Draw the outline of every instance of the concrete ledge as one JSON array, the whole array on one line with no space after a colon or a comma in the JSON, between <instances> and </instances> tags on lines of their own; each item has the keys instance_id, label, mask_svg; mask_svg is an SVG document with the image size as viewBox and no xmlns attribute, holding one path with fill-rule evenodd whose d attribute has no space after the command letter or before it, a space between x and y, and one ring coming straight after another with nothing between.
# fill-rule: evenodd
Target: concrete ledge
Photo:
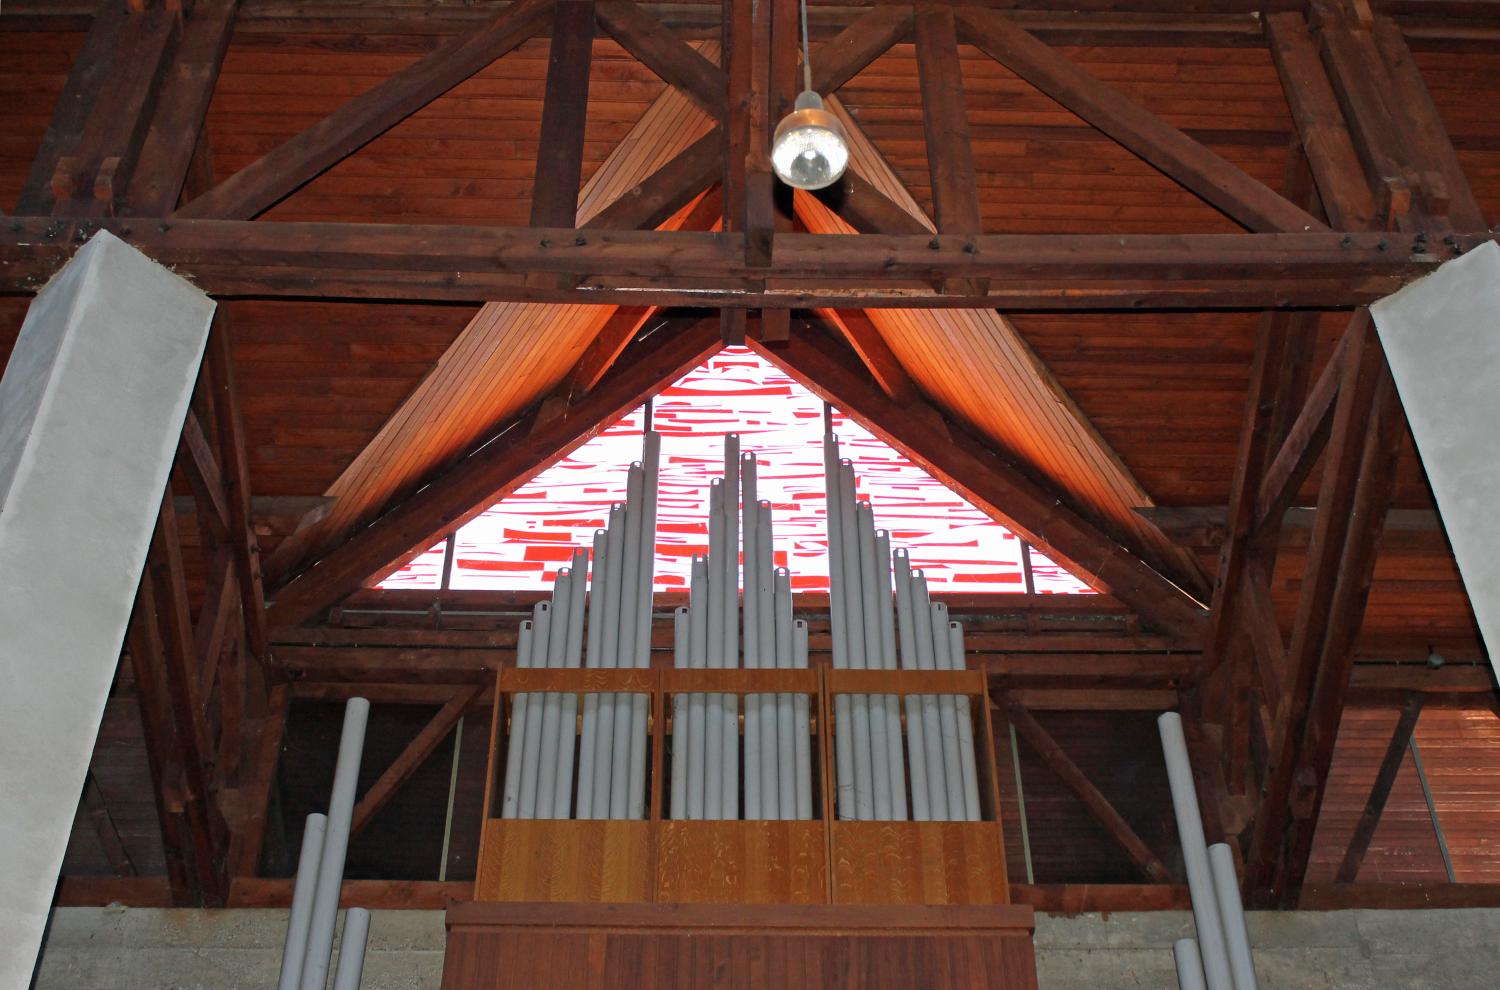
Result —
<instances>
[{"instance_id":1,"label":"concrete ledge","mask_svg":"<svg viewBox=\"0 0 1500 990\"><path fill-rule=\"evenodd\" d=\"M1500 909L1255 913L1249 918L1261 985L1278 990L1416 990L1491 987L1500 966ZM285 924L285 911L240 909L219 911L107 908L58 909L44 954L39 990L260 990L275 985ZM1035 940L1041 990L1164 990L1175 985L1170 944L1193 930L1189 912L1140 912L1066 917L1038 914ZM364 990L438 990L444 947L443 911L373 911Z\"/></svg>"}]
</instances>

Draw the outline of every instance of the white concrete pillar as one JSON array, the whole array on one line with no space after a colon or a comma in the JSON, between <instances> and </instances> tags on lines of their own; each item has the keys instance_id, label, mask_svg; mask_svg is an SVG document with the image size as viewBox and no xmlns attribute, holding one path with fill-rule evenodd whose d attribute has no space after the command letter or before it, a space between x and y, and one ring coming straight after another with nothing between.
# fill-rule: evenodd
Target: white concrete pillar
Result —
<instances>
[{"instance_id":1,"label":"white concrete pillar","mask_svg":"<svg viewBox=\"0 0 1500 990\"><path fill-rule=\"evenodd\" d=\"M1491 660L1500 677L1500 515L1495 506L1500 487L1500 296L1500 245L1488 242L1371 307L1371 311Z\"/></svg>"},{"instance_id":2,"label":"white concrete pillar","mask_svg":"<svg viewBox=\"0 0 1500 990\"><path fill-rule=\"evenodd\" d=\"M216 304L199 290L108 233L99 233L42 289L30 308L0 384L0 893L0 989L27 987L152 533Z\"/></svg>"}]
</instances>

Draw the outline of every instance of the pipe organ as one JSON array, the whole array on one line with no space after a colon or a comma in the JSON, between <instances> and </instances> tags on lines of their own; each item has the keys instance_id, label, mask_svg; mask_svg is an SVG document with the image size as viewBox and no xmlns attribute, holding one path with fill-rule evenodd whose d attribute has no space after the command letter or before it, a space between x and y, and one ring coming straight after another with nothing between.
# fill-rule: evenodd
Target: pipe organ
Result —
<instances>
[{"instance_id":1,"label":"pipe organ","mask_svg":"<svg viewBox=\"0 0 1500 990\"><path fill-rule=\"evenodd\" d=\"M775 560L773 504L760 497L756 456L731 435L725 441L723 476L711 481L707 552L692 560L688 602L657 625L659 660L652 662L652 568L661 437L648 431L641 460L629 468L626 501L611 508L606 526L558 572L550 601L539 602L519 632L516 663L498 675L489 786L475 897L480 901L999 904L1008 900L987 694L982 674L965 670L963 629L928 592L924 578L856 494L856 473L831 434L824 441L830 581L829 632L812 660L808 621L793 615L792 574Z\"/></svg>"}]
</instances>

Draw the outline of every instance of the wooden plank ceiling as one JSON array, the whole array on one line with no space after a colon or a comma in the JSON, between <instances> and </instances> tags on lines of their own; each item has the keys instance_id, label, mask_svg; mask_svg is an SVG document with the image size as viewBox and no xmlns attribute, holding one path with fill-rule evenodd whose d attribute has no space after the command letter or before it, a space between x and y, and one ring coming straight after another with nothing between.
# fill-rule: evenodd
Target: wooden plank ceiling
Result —
<instances>
[{"instance_id":1,"label":"wooden plank ceiling","mask_svg":"<svg viewBox=\"0 0 1500 990\"><path fill-rule=\"evenodd\" d=\"M252 475L257 495L342 496L317 535L334 540L547 391L581 351L598 323L578 313L532 324L497 307L238 302L231 304L244 388ZM1227 500L1254 332L1252 314L1028 314L965 331L967 367L955 373L893 320L887 339L920 387L1117 527L1151 535L1123 510L1130 505L1217 506ZM526 224L539 133L547 41L534 38L274 207L269 218ZM1232 223L975 49L959 46L984 226L990 232L1231 231ZM442 35L360 34L247 20L229 50L207 125L218 178L231 174L332 109L435 47ZM1062 46L1063 53L1270 186L1280 186L1292 127L1268 53L1254 46L1205 48ZM74 31L0 30L5 128L0 138L0 207L12 207L82 35ZM842 87L841 100L924 215L932 209L914 46L902 43ZM1466 599L1441 538L1395 548L1387 536L1366 626L1473 643ZM1500 73L1500 53L1419 50L1417 59L1489 220L1500 220L1500 128L1481 93ZM595 40L583 168L594 190L605 188L594 175L667 88L648 70L603 36ZM1033 377L1040 429L1000 417L983 397L1011 395L993 355L1000 332L1040 360ZM1396 506L1432 508L1409 445L1402 461ZM1301 578L1297 552L1283 555L1274 580L1286 610ZM6 353L26 307L21 300L0 300L0 356ZM1329 341L1343 321L1334 318L1323 329Z\"/></svg>"}]
</instances>

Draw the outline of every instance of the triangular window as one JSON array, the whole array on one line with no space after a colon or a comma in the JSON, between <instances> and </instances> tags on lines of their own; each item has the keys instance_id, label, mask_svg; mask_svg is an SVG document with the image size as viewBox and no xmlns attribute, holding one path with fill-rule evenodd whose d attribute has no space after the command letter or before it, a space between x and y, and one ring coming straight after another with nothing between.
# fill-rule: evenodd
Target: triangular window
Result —
<instances>
[{"instance_id":1,"label":"triangular window","mask_svg":"<svg viewBox=\"0 0 1500 990\"><path fill-rule=\"evenodd\" d=\"M546 590L575 547L589 547L594 530L603 527L611 503L624 500L627 465L639 458L646 415L662 437L656 578L657 591L685 591L692 554L706 551L708 481L722 471L724 434L738 432L743 450L758 455L760 496L774 502L776 563L791 568L795 591L828 590L821 438L828 423L840 438L842 454L854 461L860 498L872 502L878 526L890 530L893 545L909 547L913 567L922 567L935 594L1025 593L1028 579L1036 593L1093 593L1091 589L920 468L748 348L727 347L637 409L462 527L454 535L382 580L380 588Z\"/></svg>"}]
</instances>

